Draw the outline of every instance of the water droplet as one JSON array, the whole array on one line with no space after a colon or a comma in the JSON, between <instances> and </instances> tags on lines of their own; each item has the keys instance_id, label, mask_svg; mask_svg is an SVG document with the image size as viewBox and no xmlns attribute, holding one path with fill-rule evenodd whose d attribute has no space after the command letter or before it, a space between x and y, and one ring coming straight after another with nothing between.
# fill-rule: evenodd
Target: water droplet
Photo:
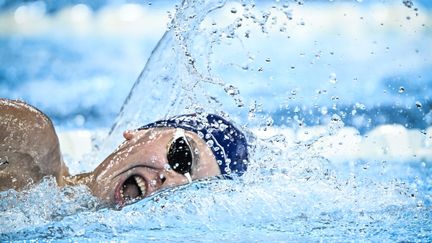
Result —
<instances>
[{"instance_id":1,"label":"water droplet","mask_svg":"<svg viewBox=\"0 0 432 243\"><path fill-rule=\"evenodd\" d=\"M237 13L237 9L233 8L231 9L231 13L236 14Z\"/></svg>"},{"instance_id":2,"label":"water droplet","mask_svg":"<svg viewBox=\"0 0 432 243\"><path fill-rule=\"evenodd\" d=\"M322 115L326 115L328 112L328 108L326 106L322 106L324 107L321 107L321 113Z\"/></svg>"},{"instance_id":3,"label":"water droplet","mask_svg":"<svg viewBox=\"0 0 432 243\"><path fill-rule=\"evenodd\" d=\"M344 128L344 123L341 118L341 117L336 114L333 114L331 118L330 122L328 126L329 135L333 135L337 133L343 126Z\"/></svg>"},{"instance_id":4,"label":"water droplet","mask_svg":"<svg viewBox=\"0 0 432 243\"><path fill-rule=\"evenodd\" d=\"M237 106L238 107L244 107L244 103L243 103L242 99L238 98L236 98L234 99Z\"/></svg>"},{"instance_id":5,"label":"water droplet","mask_svg":"<svg viewBox=\"0 0 432 243\"><path fill-rule=\"evenodd\" d=\"M214 142L211 140L209 140L206 142L207 146L212 147L214 146Z\"/></svg>"},{"instance_id":6,"label":"water droplet","mask_svg":"<svg viewBox=\"0 0 432 243\"><path fill-rule=\"evenodd\" d=\"M200 138L204 138L204 134L200 131L198 131L198 135Z\"/></svg>"},{"instance_id":7,"label":"water droplet","mask_svg":"<svg viewBox=\"0 0 432 243\"><path fill-rule=\"evenodd\" d=\"M341 121L341 119L338 115L334 114L334 116L333 114L331 120L335 122L337 122Z\"/></svg>"},{"instance_id":8,"label":"water droplet","mask_svg":"<svg viewBox=\"0 0 432 243\"><path fill-rule=\"evenodd\" d=\"M239 94L239 91L235 86L231 85L226 85L224 88L225 92L231 96L234 96Z\"/></svg>"},{"instance_id":9,"label":"water droplet","mask_svg":"<svg viewBox=\"0 0 432 243\"><path fill-rule=\"evenodd\" d=\"M366 109L366 106L364 104L360 103L357 102L355 105L355 107L359 109L364 110Z\"/></svg>"},{"instance_id":10,"label":"water droplet","mask_svg":"<svg viewBox=\"0 0 432 243\"><path fill-rule=\"evenodd\" d=\"M76 126L83 126L85 124L86 120L84 116L80 114L76 116L75 115L74 122Z\"/></svg>"},{"instance_id":11,"label":"water droplet","mask_svg":"<svg viewBox=\"0 0 432 243\"><path fill-rule=\"evenodd\" d=\"M406 7L411 8L412 8L414 4L413 3L411 0L404 0L403 3Z\"/></svg>"},{"instance_id":12,"label":"water droplet","mask_svg":"<svg viewBox=\"0 0 432 243\"><path fill-rule=\"evenodd\" d=\"M417 103L415 103L417 108L422 108L422 103L418 101L415 102Z\"/></svg>"},{"instance_id":13,"label":"water droplet","mask_svg":"<svg viewBox=\"0 0 432 243\"><path fill-rule=\"evenodd\" d=\"M336 84L337 82L336 74L335 73L331 73L329 76L329 82L333 84Z\"/></svg>"},{"instance_id":14,"label":"water droplet","mask_svg":"<svg viewBox=\"0 0 432 243\"><path fill-rule=\"evenodd\" d=\"M318 95L319 94L326 94L327 92L328 91L324 89L322 90L318 90L316 91Z\"/></svg>"},{"instance_id":15,"label":"water droplet","mask_svg":"<svg viewBox=\"0 0 432 243\"><path fill-rule=\"evenodd\" d=\"M417 207L422 208L424 205L422 201L421 200L417 202Z\"/></svg>"},{"instance_id":16,"label":"water droplet","mask_svg":"<svg viewBox=\"0 0 432 243\"><path fill-rule=\"evenodd\" d=\"M274 121L271 117L268 117L266 120L266 125L267 127L271 127L273 125Z\"/></svg>"},{"instance_id":17,"label":"water droplet","mask_svg":"<svg viewBox=\"0 0 432 243\"><path fill-rule=\"evenodd\" d=\"M404 93L405 91L405 89L402 85L400 88L399 86L399 91L397 92L401 93Z\"/></svg>"}]
</instances>

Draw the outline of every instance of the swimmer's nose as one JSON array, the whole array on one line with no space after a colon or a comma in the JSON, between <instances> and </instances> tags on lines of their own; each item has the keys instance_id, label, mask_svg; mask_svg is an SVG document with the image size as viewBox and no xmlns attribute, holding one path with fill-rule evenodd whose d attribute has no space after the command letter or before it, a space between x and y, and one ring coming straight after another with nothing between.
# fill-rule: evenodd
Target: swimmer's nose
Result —
<instances>
[{"instance_id":1,"label":"swimmer's nose","mask_svg":"<svg viewBox=\"0 0 432 243\"><path fill-rule=\"evenodd\" d=\"M127 140L129 140L133 139L135 132L131 130L125 130L123 133L123 137Z\"/></svg>"}]
</instances>

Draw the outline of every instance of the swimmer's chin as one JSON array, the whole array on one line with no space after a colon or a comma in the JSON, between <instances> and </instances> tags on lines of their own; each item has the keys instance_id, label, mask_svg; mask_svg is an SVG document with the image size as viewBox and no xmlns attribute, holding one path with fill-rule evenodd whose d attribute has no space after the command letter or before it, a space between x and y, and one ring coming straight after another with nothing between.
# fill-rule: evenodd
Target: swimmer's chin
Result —
<instances>
[{"instance_id":1,"label":"swimmer's chin","mask_svg":"<svg viewBox=\"0 0 432 243\"><path fill-rule=\"evenodd\" d=\"M84 185L89 186L91 181L93 180L93 175L90 171L89 173L84 173L76 175L70 176L64 176L62 182L63 180L63 185L60 186L67 186Z\"/></svg>"},{"instance_id":2,"label":"swimmer's chin","mask_svg":"<svg viewBox=\"0 0 432 243\"><path fill-rule=\"evenodd\" d=\"M100 206L105 207L107 207L115 205L115 202L114 197L111 197L106 195L102 195L101 193L95 185L94 174L91 172L87 172L89 173L84 173L76 175L68 176L63 177L63 185L60 186L72 186L83 185L90 189L91 194L99 199ZM105 188L109 188L108 184Z\"/></svg>"}]
</instances>

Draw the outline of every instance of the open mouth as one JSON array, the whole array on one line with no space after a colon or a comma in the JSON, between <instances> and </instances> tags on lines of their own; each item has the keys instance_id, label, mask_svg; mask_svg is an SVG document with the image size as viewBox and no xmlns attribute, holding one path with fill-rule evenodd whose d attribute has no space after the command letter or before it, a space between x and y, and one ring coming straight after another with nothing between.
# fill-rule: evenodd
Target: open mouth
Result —
<instances>
[{"instance_id":1,"label":"open mouth","mask_svg":"<svg viewBox=\"0 0 432 243\"><path fill-rule=\"evenodd\" d=\"M120 185L118 193L118 201L121 206L122 206L133 203L139 200L144 198L146 194L146 184L144 180L141 176L135 175L134 175L128 178L124 181L122 185Z\"/></svg>"}]
</instances>

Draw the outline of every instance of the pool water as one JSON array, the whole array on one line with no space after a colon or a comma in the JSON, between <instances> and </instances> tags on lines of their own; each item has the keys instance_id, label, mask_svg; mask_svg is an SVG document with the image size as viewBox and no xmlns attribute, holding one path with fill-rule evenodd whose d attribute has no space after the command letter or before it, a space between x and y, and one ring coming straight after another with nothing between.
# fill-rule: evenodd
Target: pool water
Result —
<instances>
[{"instance_id":1,"label":"pool water","mask_svg":"<svg viewBox=\"0 0 432 243\"><path fill-rule=\"evenodd\" d=\"M158 17L169 11L168 25L154 32L132 28L130 32L151 33L145 40L114 28L101 31L106 46L104 54L96 53L100 44L96 39L85 41L85 31L79 44L68 48L67 33L52 37L28 33L23 30L4 31L2 41L6 47L3 57L25 70L20 71L4 65L1 95L9 98L22 97L44 110L53 118L61 137L70 136L76 139L74 144L62 144L70 170L75 173L92 170L120 141L122 130L176 114L212 112L228 115L247 133L251 154L248 172L241 177L230 180L207 180L164 191L120 210L100 208L98 200L83 186L59 188L52 178L47 178L39 184L19 193L12 190L0 192L0 240L157 241L201 242L214 241L413 241L427 242L432 240L432 92L431 7L427 2L403 1L359 1L345 2L323 1L209 1L191 0L175 5L147 5L127 4L120 7L144 17L149 9L158 9ZM113 17L120 13L109 7L97 7L90 5L65 6L57 13L43 13L40 18L50 22L70 11L87 13L84 26L92 26L106 15ZM39 64L28 65L23 62L36 46L40 49ZM51 102L44 90L48 87L61 90L66 86L72 90L54 95L58 102ZM150 56L136 82L132 84L140 70L133 72L140 56ZM124 34L132 46L124 47L123 40L110 37L111 31ZM89 154L79 154L71 148L78 143ZM53 52L63 54L58 61L49 55ZM22 20L16 7L14 21ZM69 63L74 65L72 71L66 71ZM157 46L150 54L148 45ZM45 3L43 9L52 9Z\"/></svg>"}]
</instances>

